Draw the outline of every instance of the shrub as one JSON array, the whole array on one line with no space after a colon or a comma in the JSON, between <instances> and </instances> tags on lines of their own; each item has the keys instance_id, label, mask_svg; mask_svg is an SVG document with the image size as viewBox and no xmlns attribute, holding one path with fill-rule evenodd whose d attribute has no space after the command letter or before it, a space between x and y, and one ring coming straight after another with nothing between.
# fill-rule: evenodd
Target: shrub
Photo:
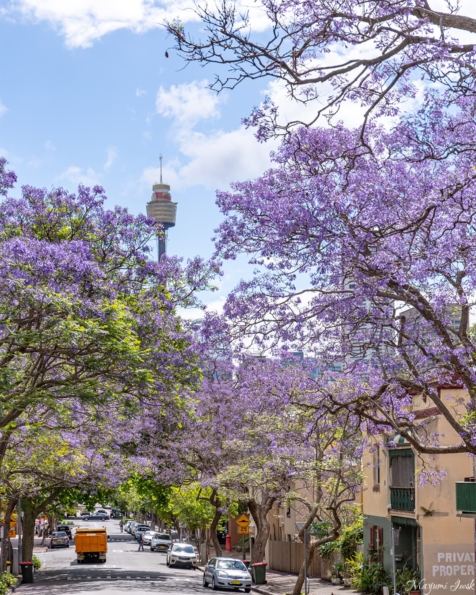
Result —
<instances>
[{"instance_id":1,"label":"shrub","mask_svg":"<svg viewBox=\"0 0 476 595\"><path fill-rule=\"evenodd\" d=\"M7 595L10 593L11 587L17 586L18 582L16 578L12 574L8 573L0 574L0 595Z\"/></svg>"},{"instance_id":2,"label":"shrub","mask_svg":"<svg viewBox=\"0 0 476 595\"><path fill-rule=\"evenodd\" d=\"M365 593L369 593L373 595L379 595L383 586L388 586L391 582L381 563L369 561L365 559L361 553L356 555L353 559L347 561L347 565L351 579L352 588Z\"/></svg>"},{"instance_id":3,"label":"shrub","mask_svg":"<svg viewBox=\"0 0 476 595\"><path fill-rule=\"evenodd\" d=\"M339 548L339 543L336 539L335 541L328 542L324 544L319 547L319 551L320 557L324 560L328 561L331 557L333 552L338 550Z\"/></svg>"},{"instance_id":4,"label":"shrub","mask_svg":"<svg viewBox=\"0 0 476 595\"><path fill-rule=\"evenodd\" d=\"M340 539L340 552L344 560L352 559L356 554L357 550L357 545L363 541L363 520L360 520L359 522L352 526L345 529Z\"/></svg>"},{"instance_id":5,"label":"shrub","mask_svg":"<svg viewBox=\"0 0 476 595\"><path fill-rule=\"evenodd\" d=\"M404 595L408 593L411 589L417 589L420 581L420 575L418 571L412 569L405 566L405 567L396 571L396 583L397 591L400 595Z\"/></svg>"},{"instance_id":6,"label":"shrub","mask_svg":"<svg viewBox=\"0 0 476 595\"><path fill-rule=\"evenodd\" d=\"M39 570L41 568L42 564L40 560L37 556L33 555L32 558L32 563L33 561L35 571Z\"/></svg>"}]
</instances>

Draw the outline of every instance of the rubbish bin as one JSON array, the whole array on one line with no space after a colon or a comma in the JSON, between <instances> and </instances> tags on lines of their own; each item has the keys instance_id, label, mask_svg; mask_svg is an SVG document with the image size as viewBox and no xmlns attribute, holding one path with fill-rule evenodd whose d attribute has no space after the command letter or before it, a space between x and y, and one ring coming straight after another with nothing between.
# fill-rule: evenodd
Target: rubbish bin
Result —
<instances>
[{"instance_id":1,"label":"rubbish bin","mask_svg":"<svg viewBox=\"0 0 476 595\"><path fill-rule=\"evenodd\" d=\"M267 562L262 562L260 563L255 563L251 565L253 575L255 584L266 584L266 570Z\"/></svg>"},{"instance_id":2,"label":"rubbish bin","mask_svg":"<svg viewBox=\"0 0 476 595\"><path fill-rule=\"evenodd\" d=\"M12 562L8 561L6 563L6 571L7 573L11 573L12 572L11 563Z\"/></svg>"},{"instance_id":3,"label":"rubbish bin","mask_svg":"<svg viewBox=\"0 0 476 595\"><path fill-rule=\"evenodd\" d=\"M246 568L249 569L251 561L250 563L250 560L242 560L243 564L245 564Z\"/></svg>"},{"instance_id":4,"label":"rubbish bin","mask_svg":"<svg viewBox=\"0 0 476 595\"><path fill-rule=\"evenodd\" d=\"M23 581L23 583L34 583L34 566L33 562L22 562L20 564Z\"/></svg>"}]
</instances>

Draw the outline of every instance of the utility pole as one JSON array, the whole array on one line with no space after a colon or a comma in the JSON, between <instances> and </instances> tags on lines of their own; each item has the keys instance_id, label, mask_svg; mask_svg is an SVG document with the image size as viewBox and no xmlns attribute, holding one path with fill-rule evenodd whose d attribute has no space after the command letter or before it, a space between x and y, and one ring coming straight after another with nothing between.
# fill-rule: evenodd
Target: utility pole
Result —
<instances>
[{"instance_id":1,"label":"utility pole","mask_svg":"<svg viewBox=\"0 0 476 595\"><path fill-rule=\"evenodd\" d=\"M22 534L21 511L21 499L22 498L18 497L17 508L17 516L18 514L17 522L18 544L18 560L19 564L23 561L22 558Z\"/></svg>"}]
</instances>

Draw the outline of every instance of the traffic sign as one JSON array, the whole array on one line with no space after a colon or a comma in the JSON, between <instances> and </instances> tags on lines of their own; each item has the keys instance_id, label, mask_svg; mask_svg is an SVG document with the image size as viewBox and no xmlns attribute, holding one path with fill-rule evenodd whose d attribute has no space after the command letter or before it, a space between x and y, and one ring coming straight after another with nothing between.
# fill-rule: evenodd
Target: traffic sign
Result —
<instances>
[{"instance_id":1,"label":"traffic sign","mask_svg":"<svg viewBox=\"0 0 476 595\"><path fill-rule=\"evenodd\" d=\"M237 520L236 518L236 523L237 523L239 527L248 527L251 521L250 520L245 514L242 514Z\"/></svg>"},{"instance_id":2,"label":"traffic sign","mask_svg":"<svg viewBox=\"0 0 476 595\"><path fill-rule=\"evenodd\" d=\"M249 527L239 526L238 527L238 534L245 535L249 534Z\"/></svg>"}]
</instances>

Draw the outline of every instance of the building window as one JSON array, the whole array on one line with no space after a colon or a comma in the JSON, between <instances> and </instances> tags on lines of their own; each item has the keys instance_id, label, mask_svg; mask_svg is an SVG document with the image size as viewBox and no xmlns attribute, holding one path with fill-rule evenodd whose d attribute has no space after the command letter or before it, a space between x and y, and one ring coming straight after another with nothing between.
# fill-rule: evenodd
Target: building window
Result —
<instances>
[{"instance_id":1,"label":"building window","mask_svg":"<svg viewBox=\"0 0 476 595\"><path fill-rule=\"evenodd\" d=\"M374 486L380 485L381 478L380 475L381 471L380 466L380 448L381 447L377 446L375 452L374 450L373 459L373 468L374 482Z\"/></svg>"},{"instance_id":2,"label":"building window","mask_svg":"<svg viewBox=\"0 0 476 595\"><path fill-rule=\"evenodd\" d=\"M390 468L391 476L391 487L414 487L414 461L412 456L394 456L392 459Z\"/></svg>"}]
</instances>

